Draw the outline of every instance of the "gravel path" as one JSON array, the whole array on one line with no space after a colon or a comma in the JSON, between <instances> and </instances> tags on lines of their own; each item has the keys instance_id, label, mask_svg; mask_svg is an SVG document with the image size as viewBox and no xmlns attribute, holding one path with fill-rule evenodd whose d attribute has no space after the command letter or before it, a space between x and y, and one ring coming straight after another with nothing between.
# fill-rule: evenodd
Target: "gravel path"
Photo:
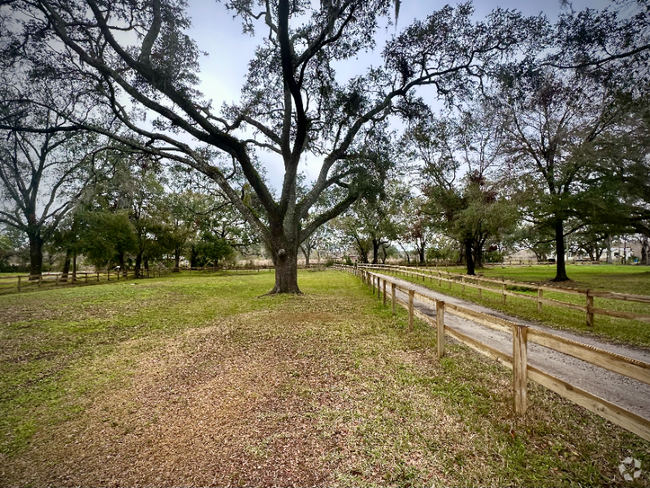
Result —
<instances>
[{"instance_id":1,"label":"gravel path","mask_svg":"<svg viewBox=\"0 0 650 488\"><path fill-rule=\"evenodd\" d=\"M567 382L650 420L650 385L626 377L545 347L528 343L528 363L537 368ZM423 286L391 276L376 273L404 286L414 287L418 293L434 299L440 300L544 331L625 356L650 363L650 350L637 347L612 344L590 337L566 331L554 329L535 323L516 318L501 312L437 292ZM492 329L475 322L446 313L445 324L502 352L512 356L512 335ZM428 316L435 318L436 311L431 304L415 299L414 307ZM408 295L398 291L397 298L404 302L408 302Z\"/></svg>"}]
</instances>

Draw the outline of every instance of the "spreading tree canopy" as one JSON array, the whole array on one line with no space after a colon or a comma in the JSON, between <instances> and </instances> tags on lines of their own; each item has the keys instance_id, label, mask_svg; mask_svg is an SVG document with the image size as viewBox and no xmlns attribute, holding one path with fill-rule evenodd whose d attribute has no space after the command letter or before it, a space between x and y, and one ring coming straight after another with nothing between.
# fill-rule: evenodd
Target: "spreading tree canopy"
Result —
<instances>
[{"instance_id":1,"label":"spreading tree canopy","mask_svg":"<svg viewBox=\"0 0 650 488\"><path fill-rule=\"evenodd\" d=\"M336 76L334 64L375 47L375 34L385 18L389 18L400 3L389 0L230 0L224 5L242 19L246 33L260 28L266 34L251 61L239 104L216 109L198 89L200 47L186 34L190 23L183 0L17 0L2 7L10 34L3 46L3 63L19 63L24 72L44 72L67 83L74 93L93 101L94 111L67 110L54 106L74 125L104 133L133 148L192 167L216 181L241 214L259 234L277 268L274 292L298 292L297 259L299 245L323 224L343 212L362 195L376 192L389 162L384 157L381 125L393 114L411 117L418 106L414 89L429 84L439 96L449 96L477 84L492 62L511 54L538 22L510 11L496 10L484 22L473 22L473 8L468 4L443 8L409 26L384 46L382 66L374 67L342 83ZM276 194L260 172L259 159L266 152L277 154L285 164L282 186ZM299 196L296 190L299 165L307 156L321 162L318 174L306 193ZM233 171L244 176L255 197L255 202L245 200L229 178ZM322 194L340 189L332 205L318 213L310 212ZM97 119L94 113L102 108L112 115Z\"/></svg>"}]
</instances>

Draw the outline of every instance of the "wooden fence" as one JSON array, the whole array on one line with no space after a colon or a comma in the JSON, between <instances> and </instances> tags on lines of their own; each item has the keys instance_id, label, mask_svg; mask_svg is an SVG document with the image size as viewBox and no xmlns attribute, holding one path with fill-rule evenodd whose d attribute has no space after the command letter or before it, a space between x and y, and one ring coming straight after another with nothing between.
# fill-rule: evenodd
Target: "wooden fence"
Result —
<instances>
[{"instance_id":1,"label":"wooden fence","mask_svg":"<svg viewBox=\"0 0 650 488\"><path fill-rule=\"evenodd\" d=\"M52 287L89 284L104 282L104 283L136 278L134 271L130 270L114 271L109 270L105 272L71 272L67 274L60 273L44 273L40 275L16 275L0 277L0 294L25 291ZM268 271L274 271L274 266L221 266L219 267L182 267L178 270L185 272L224 272L246 273ZM174 271L163 267L141 270L140 278L158 277L170 275ZM322 271L326 267L322 264L311 264L309 265L299 265L298 268L313 271Z\"/></svg>"},{"instance_id":2,"label":"wooden fence","mask_svg":"<svg viewBox=\"0 0 650 488\"><path fill-rule=\"evenodd\" d=\"M228 266L206 267L180 267L180 271L206 271L210 272L227 271L258 271L256 272L265 271L271 271L276 269L273 265L257 265L253 266ZM315 264L303 265L298 264L298 269L317 270L322 270L327 267L323 264Z\"/></svg>"},{"instance_id":3,"label":"wooden fence","mask_svg":"<svg viewBox=\"0 0 650 488\"><path fill-rule=\"evenodd\" d=\"M553 261L541 261L529 259L527 260L520 259L518 260L509 260L501 262L487 263L482 263L487 267L500 267L511 266L515 267L520 266L536 266L540 265L545 266L555 266L557 262ZM575 260L566 260L566 264L579 265L599 265L602 263L599 261L581 260L573 259Z\"/></svg>"},{"instance_id":4,"label":"wooden fence","mask_svg":"<svg viewBox=\"0 0 650 488\"><path fill-rule=\"evenodd\" d=\"M532 259L512 259L499 262L483 262L483 266L487 268L504 267L519 267L542 266L556 266L556 261L540 261ZM425 264L416 262L408 265L411 267L464 267L463 263L456 261L436 261ZM567 265L588 266L606 264L606 263L599 261L582 260L574 259L570 259L565 261ZM618 266L629 266L633 264L623 264L620 260L611 263Z\"/></svg>"},{"instance_id":5,"label":"wooden fence","mask_svg":"<svg viewBox=\"0 0 650 488\"><path fill-rule=\"evenodd\" d=\"M185 271L192 272L198 271L207 272L221 272L225 271L244 272L257 272L273 270L275 268L272 266L244 266L240 267L232 266L219 266L215 267L182 267L178 270L185 272Z\"/></svg>"},{"instance_id":6,"label":"wooden fence","mask_svg":"<svg viewBox=\"0 0 650 488\"><path fill-rule=\"evenodd\" d=\"M580 405L602 417L650 441L650 421L634 413L528 364L527 359L528 342L531 342L650 385L650 364L513 322L439 300L435 300L419 292L412 287L400 284L384 275L379 275L366 269L339 265L338 268L356 275L381 298L383 289L383 304L387 305L387 288L389 284L393 315L397 304L403 306L408 312L410 331L413 327L413 317L416 316L437 329L437 355L443 357L445 349L445 334L513 370L513 400L514 410L517 415L525 415L527 408L527 380L531 380ZM443 320L446 312L511 335L513 347L512 355L506 354L446 325ZM435 320L414 308L414 299L416 298L435 307L436 315ZM408 302L397 299L396 289L408 295Z\"/></svg>"},{"instance_id":7,"label":"wooden fence","mask_svg":"<svg viewBox=\"0 0 650 488\"><path fill-rule=\"evenodd\" d=\"M480 299L484 290L502 294L502 302L505 304L508 296L536 302L538 313L541 313L544 304L583 312L588 326L594 327L594 315L600 315L633 320L650 323L650 315L640 313L603 308L594 306L594 298L600 298L650 304L650 296L626 294L605 291L585 290L545 286L533 285L528 283L465 275L438 270L433 270L426 268L419 268L417 272L413 268L393 265L358 265L365 269L384 269L415 278L420 277L424 282L427 278L431 281L437 280L440 287L444 281L451 287L452 283L461 284L463 292L466 286L477 289ZM544 291L576 295L584 297L585 306L544 297ZM507 287L525 288L537 292L536 297L508 290Z\"/></svg>"},{"instance_id":8,"label":"wooden fence","mask_svg":"<svg viewBox=\"0 0 650 488\"><path fill-rule=\"evenodd\" d=\"M64 286L94 284L102 282L114 282L136 278L134 270L109 270L105 272L70 272L66 274L62 273L44 273L40 275L22 275L6 276L0 277L0 293L20 292L37 289ZM151 278L169 275L171 271L166 268L153 268L148 270L146 269L141 270L139 278Z\"/></svg>"}]
</instances>

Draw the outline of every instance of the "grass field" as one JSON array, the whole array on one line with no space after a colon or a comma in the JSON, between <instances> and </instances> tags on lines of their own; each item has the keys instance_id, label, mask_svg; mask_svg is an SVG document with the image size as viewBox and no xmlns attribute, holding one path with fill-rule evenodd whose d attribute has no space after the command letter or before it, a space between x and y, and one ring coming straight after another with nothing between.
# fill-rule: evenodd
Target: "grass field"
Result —
<instances>
[{"instance_id":1,"label":"grass field","mask_svg":"<svg viewBox=\"0 0 650 488\"><path fill-rule=\"evenodd\" d=\"M598 265L577 265L567 264L567 271L570 281L565 284L557 283L556 286L566 286L572 288L584 289L603 290L629 294L650 295L650 267L644 266ZM476 269L477 275L493 278L504 278L508 280L521 281L531 283L547 283L555 277L556 270L555 266L548 265L518 266L510 266L500 267L494 264L493 267ZM466 272L466 268L461 266L436 268L442 270L462 274Z\"/></svg>"},{"instance_id":2,"label":"grass field","mask_svg":"<svg viewBox=\"0 0 650 488\"><path fill-rule=\"evenodd\" d=\"M300 283L304 296L260 296L272 287L273 274L181 276L0 296L0 485L90 485L169 486L187 485L488 486L492 485L563 486L593 485L643 486L649 483L646 471L633 483L623 481L617 469L622 459L631 456L649 466L650 444L532 383L529 389L530 408L524 420L512 417L510 372L464 347L451 344L448 356L439 361L435 354L435 334L421 322L409 334L404 311L393 317L358 279L341 272L301 272Z\"/></svg>"},{"instance_id":3,"label":"grass field","mask_svg":"<svg viewBox=\"0 0 650 488\"><path fill-rule=\"evenodd\" d=\"M644 266L596 265L567 265L567 274L571 280L570 286L574 288L612 291L622 293L644 295L650 295L650 267ZM479 273L487 277L505 278L511 280L531 282L544 282L553 279L555 275L555 266L533 266L527 267L486 268L479 270Z\"/></svg>"},{"instance_id":4,"label":"grass field","mask_svg":"<svg viewBox=\"0 0 650 488\"><path fill-rule=\"evenodd\" d=\"M493 284L495 291L483 291L480 298L477 290L468 286L462 292L462 285L453 283L451 287L443 281L439 287L437 279L423 281L419 278L412 278L386 270L381 271L428 287L446 294L471 301L524 319L536 321L560 329L568 329L603 338L610 341L645 346L650 346L650 324L638 321L595 315L595 327L588 327L584 312L544 304L541 315L537 311L537 305L535 301L508 296L504 306L499 284ZM488 268L477 270L477 275L493 278L537 284L552 285L580 289L589 289L631 294L650 295L650 271L647 267L602 265L594 266L568 265L567 269L571 282L556 285L548 282L555 276L555 268L547 266ZM650 315L650 306L646 304L599 298L594 298L594 306L614 310L627 311ZM544 291L544 297L585 306L584 296L555 292ZM536 297L536 291L528 291L524 288L514 289L510 290ZM462 273L463 268L447 268L448 271Z\"/></svg>"}]
</instances>

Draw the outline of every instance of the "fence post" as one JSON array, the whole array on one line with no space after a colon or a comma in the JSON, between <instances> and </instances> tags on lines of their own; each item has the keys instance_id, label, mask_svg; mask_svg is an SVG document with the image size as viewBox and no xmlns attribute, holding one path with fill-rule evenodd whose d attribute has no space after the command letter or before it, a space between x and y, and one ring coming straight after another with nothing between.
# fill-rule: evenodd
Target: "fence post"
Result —
<instances>
[{"instance_id":1,"label":"fence post","mask_svg":"<svg viewBox=\"0 0 650 488\"><path fill-rule=\"evenodd\" d=\"M593 309L594 297L590 295L590 290L586 290L586 306L587 310L586 313L586 317L587 325L591 327L595 326L594 325L594 318Z\"/></svg>"},{"instance_id":2,"label":"fence post","mask_svg":"<svg viewBox=\"0 0 650 488\"><path fill-rule=\"evenodd\" d=\"M97 273L97 282L98 282L100 281L99 272L100 271L95 272Z\"/></svg>"},{"instance_id":3,"label":"fence post","mask_svg":"<svg viewBox=\"0 0 650 488\"><path fill-rule=\"evenodd\" d=\"M462 288L462 293L466 292L465 291L465 276L461 276Z\"/></svg>"},{"instance_id":4,"label":"fence post","mask_svg":"<svg viewBox=\"0 0 650 488\"><path fill-rule=\"evenodd\" d=\"M439 270L438 275L438 286L441 286L441 280L442 274Z\"/></svg>"},{"instance_id":5,"label":"fence post","mask_svg":"<svg viewBox=\"0 0 650 488\"><path fill-rule=\"evenodd\" d=\"M383 281L383 305L385 308L387 300L386 293L386 286L387 284L385 278Z\"/></svg>"},{"instance_id":6,"label":"fence post","mask_svg":"<svg viewBox=\"0 0 650 488\"><path fill-rule=\"evenodd\" d=\"M396 311L396 285L395 283L391 283L391 291L392 311L392 315L395 315Z\"/></svg>"},{"instance_id":7,"label":"fence post","mask_svg":"<svg viewBox=\"0 0 650 488\"><path fill-rule=\"evenodd\" d=\"M89 273L85 272L85 283L88 283L88 274Z\"/></svg>"},{"instance_id":8,"label":"fence post","mask_svg":"<svg viewBox=\"0 0 650 488\"><path fill-rule=\"evenodd\" d=\"M107 277L107 281L110 281L110 269L107 269L107 274L108 272Z\"/></svg>"},{"instance_id":9,"label":"fence post","mask_svg":"<svg viewBox=\"0 0 650 488\"><path fill-rule=\"evenodd\" d=\"M538 313L542 313L542 303L541 299L543 298L543 289L539 288L538 287L538 292L537 311Z\"/></svg>"},{"instance_id":10,"label":"fence post","mask_svg":"<svg viewBox=\"0 0 650 488\"><path fill-rule=\"evenodd\" d=\"M377 278L377 289L378 299L381 299L381 280L378 276Z\"/></svg>"},{"instance_id":11,"label":"fence post","mask_svg":"<svg viewBox=\"0 0 650 488\"><path fill-rule=\"evenodd\" d=\"M39 279L38 286L41 287L42 283L42 275L39 275Z\"/></svg>"},{"instance_id":12,"label":"fence post","mask_svg":"<svg viewBox=\"0 0 650 488\"><path fill-rule=\"evenodd\" d=\"M409 290L408 312L409 314L409 331L413 331L413 321L414 309L413 305L414 301L414 290Z\"/></svg>"},{"instance_id":13,"label":"fence post","mask_svg":"<svg viewBox=\"0 0 650 488\"><path fill-rule=\"evenodd\" d=\"M21 289L21 276L18 276L18 290L20 293Z\"/></svg>"},{"instance_id":14,"label":"fence post","mask_svg":"<svg viewBox=\"0 0 650 488\"><path fill-rule=\"evenodd\" d=\"M515 413L518 415L525 415L527 408L527 335L528 327L517 324L513 326L513 379L514 403Z\"/></svg>"},{"instance_id":15,"label":"fence post","mask_svg":"<svg viewBox=\"0 0 650 488\"><path fill-rule=\"evenodd\" d=\"M481 299L482 297L482 288L480 284L477 279L477 281L478 289L477 287L478 292L478 298Z\"/></svg>"},{"instance_id":16,"label":"fence post","mask_svg":"<svg viewBox=\"0 0 650 488\"><path fill-rule=\"evenodd\" d=\"M504 306L506 303L506 285L504 282L502 285L502 299Z\"/></svg>"},{"instance_id":17,"label":"fence post","mask_svg":"<svg viewBox=\"0 0 650 488\"><path fill-rule=\"evenodd\" d=\"M372 293L374 296L375 290L375 276L373 275L371 275L372 287Z\"/></svg>"},{"instance_id":18,"label":"fence post","mask_svg":"<svg viewBox=\"0 0 650 488\"><path fill-rule=\"evenodd\" d=\"M445 349L444 328L444 317L445 301L436 301L436 316L437 338L437 351L439 359L443 357Z\"/></svg>"}]
</instances>

